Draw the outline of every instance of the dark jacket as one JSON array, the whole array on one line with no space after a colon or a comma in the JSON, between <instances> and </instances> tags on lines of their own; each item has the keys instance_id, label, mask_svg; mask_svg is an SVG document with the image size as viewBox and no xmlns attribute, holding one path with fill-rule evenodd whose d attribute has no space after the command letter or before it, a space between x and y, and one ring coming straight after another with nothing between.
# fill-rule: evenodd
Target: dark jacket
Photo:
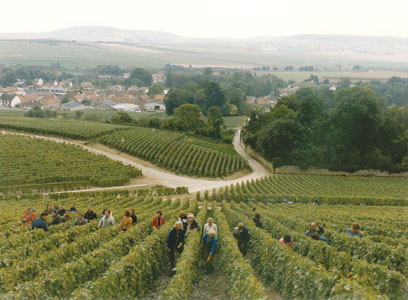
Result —
<instances>
[{"instance_id":1,"label":"dark jacket","mask_svg":"<svg viewBox=\"0 0 408 300\"><path fill-rule=\"evenodd\" d=\"M240 230L239 233L238 242L241 243L248 243L250 239L249 231L247 227L244 226L242 233Z\"/></svg>"},{"instance_id":2,"label":"dark jacket","mask_svg":"<svg viewBox=\"0 0 408 300\"><path fill-rule=\"evenodd\" d=\"M321 235L325 232L323 228L324 227L317 227L319 228L314 231L316 232L312 232L309 228L305 233L306 236L317 235L315 234Z\"/></svg>"},{"instance_id":3,"label":"dark jacket","mask_svg":"<svg viewBox=\"0 0 408 300\"><path fill-rule=\"evenodd\" d=\"M190 227L190 230L197 229L195 230L200 231L200 227L198 223L194 218L193 221ZM186 223L183 223L183 227L185 232L187 232L188 227L189 223L188 222L184 222Z\"/></svg>"},{"instance_id":4,"label":"dark jacket","mask_svg":"<svg viewBox=\"0 0 408 300\"><path fill-rule=\"evenodd\" d=\"M61 216L59 216L58 214L54 216L53 215L51 225L56 225L62 223L62 219Z\"/></svg>"},{"instance_id":5,"label":"dark jacket","mask_svg":"<svg viewBox=\"0 0 408 300\"><path fill-rule=\"evenodd\" d=\"M66 210L64 209L59 209L58 211L58 215L62 216L61 217L65 215Z\"/></svg>"},{"instance_id":6,"label":"dark jacket","mask_svg":"<svg viewBox=\"0 0 408 300\"><path fill-rule=\"evenodd\" d=\"M254 224L255 222L256 227L261 228L263 228L263 224L261 220L262 219L253 218Z\"/></svg>"},{"instance_id":7,"label":"dark jacket","mask_svg":"<svg viewBox=\"0 0 408 300\"><path fill-rule=\"evenodd\" d=\"M97 218L97 216L95 212L91 211L92 212L87 211L84 215L84 218L88 220L89 221L90 221Z\"/></svg>"},{"instance_id":8,"label":"dark jacket","mask_svg":"<svg viewBox=\"0 0 408 300\"><path fill-rule=\"evenodd\" d=\"M32 223L32 229L33 229L37 228L42 229L47 232L48 230L48 226L47 222L40 217L37 217Z\"/></svg>"},{"instance_id":9,"label":"dark jacket","mask_svg":"<svg viewBox=\"0 0 408 300\"><path fill-rule=\"evenodd\" d=\"M84 218L81 220L78 218L77 218L74 223L74 225L83 225L87 223L88 221L88 220Z\"/></svg>"},{"instance_id":10,"label":"dark jacket","mask_svg":"<svg viewBox=\"0 0 408 300\"><path fill-rule=\"evenodd\" d=\"M167 247L169 248L173 248L177 247L179 243L182 243L184 246L185 238L185 233L184 229L176 230L174 227L170 229L170 230L167 237Z\"/></svg>"},{"instance_id":11,"label":"dark jacket","mask_svg":"<svg viewBox=\"0 0 408 300\"><path fill-rule=\"evenodd\" d=\"M71 212L77 212L78 211L76 207L72 207L68 210Z\"/></svg>"},{"instance_id":12,"label":"dark jacket","mask_svg":"<svg viewBox=\"0 0 408 300\"><path fill-rule=\"evenodd\" d=\"M214 255L215 253L216 247L217 249L218 243L216 237L216 235L213 236L213 238L210 238L208 233L206 233L202 239L206 248L209 249L210 254Z\"/></svg>"}]
</instances>

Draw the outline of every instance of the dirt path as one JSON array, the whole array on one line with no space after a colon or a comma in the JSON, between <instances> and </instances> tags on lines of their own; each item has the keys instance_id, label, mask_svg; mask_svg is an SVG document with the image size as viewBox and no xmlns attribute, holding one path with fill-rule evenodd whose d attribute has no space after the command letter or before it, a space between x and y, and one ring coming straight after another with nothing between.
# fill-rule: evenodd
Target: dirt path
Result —
<instances>
[{"instance_id":1,"label":"dirt path","mask_svg":"<svg viewBox=\"0 0 408 300\"><path fill-rule=\"evenodd\" d=\"M257 161L249 156L242 147L240 143L240 130L238 130L234 138L233 144L235 149L243 158L247 160L252 170L250 174L234 179L202 179L176 175L165 170L157 167L145 161L99 144L93 145L87 145L83 142L76 141L46 136L42 136L30 134L12 132L2 130L1 134L15 134L50 140L57 142L78 145L94 153L104 155L109 158L121 162L125 164L134 166L142 170L144 178L140 180L140 185L154 185L158 184L174 188L180 186L185 186L189 188L190 193L194 193L198 191L212 190L214 188L218 189L225 186L263 177L271 174L266 168ZM108 189L119 189L134 188L135 184L131 185L105 188L97 188L87 189L92 191ZM74 190L77 192L82 190Z\"/></svg>"}]
</instances>

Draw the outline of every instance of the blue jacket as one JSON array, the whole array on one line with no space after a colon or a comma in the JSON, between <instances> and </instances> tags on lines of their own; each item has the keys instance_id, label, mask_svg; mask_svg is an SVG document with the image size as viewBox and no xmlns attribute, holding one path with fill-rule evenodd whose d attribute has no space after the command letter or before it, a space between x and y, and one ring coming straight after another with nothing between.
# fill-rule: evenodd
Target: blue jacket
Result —
<instances>
[{"instance_id":1,"label":"blue jacket","mask_svg":"<svg viewBox=\"0 0 408 300\"><path fill-rule=\"evenodd\" d=\"M167 247L169 248L173 248L177 247L179 243L182 243L184 245L185 236L185 232L184 229L176 230L174 227L170 229L170 230L167 237Z\"/></svg>"},{"instance_id":2,"label":"blue jacket","mask_svg":"<svg viewBox=\"0 0 408 300\"><path fill-rule=\"evenodd\" d=\"M204 243L206 248L210 248L210 254L214 255L218 244L215 234L213 237L214 238L210 238L208 233L206 233L202 239L202 240Z\"/></svg>"},{"instance_id":3,"label":"blue jacket","mask_svg":"<svg viewBox=\"0 0 408 300\"><path fill-rule=\"evenodd\" d=\"M38 228L42 229L47 232L48 230L48 226L47 222L40 217L37 217L32 223L32 229Z\"/></svg>"}]
</instances>

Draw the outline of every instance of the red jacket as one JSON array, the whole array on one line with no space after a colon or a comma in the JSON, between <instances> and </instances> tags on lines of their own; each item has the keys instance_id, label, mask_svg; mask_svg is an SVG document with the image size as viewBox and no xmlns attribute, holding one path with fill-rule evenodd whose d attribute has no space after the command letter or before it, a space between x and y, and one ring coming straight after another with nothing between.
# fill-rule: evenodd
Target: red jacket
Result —
<instances>
[{"instance_id":1,"label":"red jacket","mask_svg":"<svg viewBox=\"0 0 408 300\"><path fill-rule=\"evenodd\" d=\"M158 220L158 216L155 216L153 219L152 224L153 228L160 229L160 225L161 227L165 222L165 220L163 216L161 216L160 220L160 224L159 226Z\"/></svg>"},{"instance_id":2,"label":"red jacket","mask_svg":"<svg viewBox=\"0 0 408 300\"><path fill-rule=\"evenodd\" d=\"M23 227L24 226L27 224L33 223L31 222L37 217L36 213L33 212L32 215L31 217L28 213L26 213L24 214L22 218L23 219L21 220L26 219L26 222L22 223Z\"/></svg>"}]
</instances>

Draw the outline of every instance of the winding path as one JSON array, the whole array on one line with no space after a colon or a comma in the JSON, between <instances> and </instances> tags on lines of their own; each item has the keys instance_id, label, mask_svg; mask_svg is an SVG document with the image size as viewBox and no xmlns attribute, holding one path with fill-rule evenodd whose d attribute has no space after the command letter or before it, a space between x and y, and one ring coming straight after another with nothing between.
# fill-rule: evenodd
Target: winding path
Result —
<instances>
[{"instance_id":1,"label":"winding path","mask_svg":"<svg viewBox=\"0 0 408 300\"><path fill-rule=\"evenodd\" d=\"M246 153L240 142L240 130L237 130L233 143L235 149L243 158L247 160L252 170L250 174L234 179L202 179L183 176L178 175L159 168L145 161L102 145L87 145L83 143L75 141L52 137L5 131L1 131L2 134L15 134L50 140L57 142L78 145L94 153L104 155L109 158L141 169L143 173L143 179L141 184L135 184L123 186L104 188L93 188L81 190L69 191L67 192L93 191L102 190L122 189L140 187L159 184L174 188L180 186L187 186L191 194L200 191L210 190L214 188L218 189L225 186L263 177L271 174L265 167Z\"/></svg>"}]
</instances>

